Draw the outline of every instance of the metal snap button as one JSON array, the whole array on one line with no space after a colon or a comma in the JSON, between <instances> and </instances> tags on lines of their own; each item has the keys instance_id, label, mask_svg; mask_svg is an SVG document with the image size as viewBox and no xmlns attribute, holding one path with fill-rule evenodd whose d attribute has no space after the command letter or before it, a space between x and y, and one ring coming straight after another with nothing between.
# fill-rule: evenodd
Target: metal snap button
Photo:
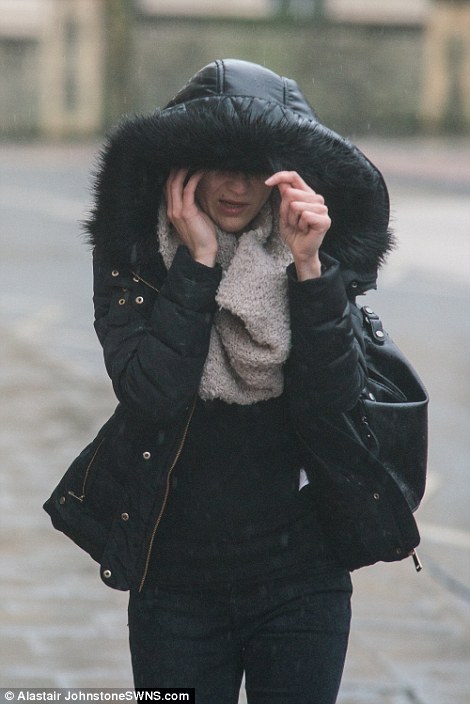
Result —
<instances>
[{"instance_id":1,"label":"metal snap button","mask_svg":"<svg viewBox=\"0 0 470 704\"><path fill-rule=\"evenodd\" d=\"M124 521L128 521L129 519L129 514L125 512L121 514L121 519Z\"/></svg>"}]
</instances>

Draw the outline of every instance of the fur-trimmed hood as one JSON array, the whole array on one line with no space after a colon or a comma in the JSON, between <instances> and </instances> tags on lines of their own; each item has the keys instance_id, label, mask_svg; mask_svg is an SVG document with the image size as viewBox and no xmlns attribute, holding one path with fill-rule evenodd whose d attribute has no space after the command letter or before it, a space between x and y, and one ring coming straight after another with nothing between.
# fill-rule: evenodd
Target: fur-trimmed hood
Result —
<instances>
[{"instance_id":1,"label":"fur-trimmed hood","mask_svg":"<svg viewBox=\"0 0 470 704\"><path fill-rule=\"evenodd\" d=\"M165 108L146 116L126 118L109 137L102 152L95 184L95 205L86 226L93 248L108 261L137 263L136 258L154 256L158 208L165 182L171 167L184 167L228 170L270 174L280 170L296 170L309 185L324 196L333 223L322 244L322 249L339 260L343 268L372 280L393 243L389 228L389 201L386 187L380 172L356 147L321 123L294 81L278 76L269 70L248 62L230 59L215 61L199 71Z\"/></svg>"}]
</instances>

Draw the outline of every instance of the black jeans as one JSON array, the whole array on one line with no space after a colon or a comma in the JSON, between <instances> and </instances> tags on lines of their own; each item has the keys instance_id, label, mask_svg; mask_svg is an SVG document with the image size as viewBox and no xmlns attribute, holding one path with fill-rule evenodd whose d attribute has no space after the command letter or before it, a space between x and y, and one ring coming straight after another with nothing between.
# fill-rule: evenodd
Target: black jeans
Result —
<instances>
[{"instance_id":1,"label":"black jeans","mask_svg":"<svg viewBox=\"0 0 470 704\"><path fill-rule=\"evenodd\" d=\"M346 654L350 623L351 582L349 573L336 569L330 571L290 574L278 579L257 583L199 587L158 587L140 594L132 592L129 607L130 644L135 687L195 687L197 704L237 704L242 677L244 672L248 704L334 704L339 688Z\"/></svg>"}]
</instances>

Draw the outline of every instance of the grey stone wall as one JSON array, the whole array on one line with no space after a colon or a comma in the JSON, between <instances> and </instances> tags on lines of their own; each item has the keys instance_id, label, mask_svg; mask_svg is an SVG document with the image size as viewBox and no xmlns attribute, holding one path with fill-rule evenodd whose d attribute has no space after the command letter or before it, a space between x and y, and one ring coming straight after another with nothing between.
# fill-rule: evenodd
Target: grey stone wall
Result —
<instances>
[{"instance_id":1,"label":"grey stone wall","mask_svg":"<svg viewBox=\"0 0 470 704\"><path fill-rule=\"evenodd\" d=\"M125 82L117 74L124 71L120 64L110 65L110 59L96 66L97 83L111 94L113 86L127 83L120 100L112 100L114 108L103 117L102 130L118 119L120 113L146 112L164 104L198 69L215 58L236 57L261 63L284 75L295 78L323 121L337 131L350 134L404 134L417 130L421 85L423 32L421 27L374 27L350 25L257 21L164 19L151 20L140 17L130 29L126 39L130 58L125 67ZM56 124L53 120L46 131L38 106L51 105L40 92L47 89L60 100L60 65L47 81L40 79L41 44L32 41L12 42L0 38L0 137L32 133L62 136L90 133L89 124L70 123ZM76 68L77 75L90 75L93 50L88 36L84 51L77 54L84 65ZM100 102L109 104L108 98L89 91L88 112ZM104 26L95 38L111 36ZM60 53L56 53L55 62L60 61Z\"/></svg>"},{"instance_id":2,"label":"grey stone wall","mask_svg":"<svg viewBox=\"0 0 470 704\"><path fill-rule=\"evenodd\" d=\"M135 30L134 76L132 103L137 110L148 111L156 105L163 105L196 70L215 58L234 57L259 62L284 75L295 78L323 121L338 131L357 133L405 133L416 129L420 90L422 30L418 28L392 28L380 29L362 26L340 25L316 26L310 23L306 25L257 23L165 21L140 23Z\"/></svg>"},{"instance_id":3,"label":"grey stone wall","mask_svg":"<svg viewBox=\"0 0 470 704\"><path fill-rule=\"evenodd\" d=\"M35 130L38 122L38 43L33 40L25 40L5 39L0 42L0 134L11 134L18 133L27 134Z\"/></svg>"}]
</instances>

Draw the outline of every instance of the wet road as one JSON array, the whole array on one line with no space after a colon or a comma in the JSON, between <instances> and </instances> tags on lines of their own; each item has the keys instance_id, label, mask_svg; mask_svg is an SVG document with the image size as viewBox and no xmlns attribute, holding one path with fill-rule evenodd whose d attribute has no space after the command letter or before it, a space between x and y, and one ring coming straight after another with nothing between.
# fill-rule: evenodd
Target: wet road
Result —
<instances>
[{"instance_id":1,"label":"wet road","mask_svg":"<svg viewBox=\"0 0 470 704\"><path fill-rule=\"evenodd\" d=\"M92 327L90 258L77 226L89 203L88 184L95 145L36 145L23 146L3 145L0 152L1 263L0 330L2 336L1 485L2 527L0 546L2 552L0 686L131 686L126 640L126 596L102 587L93 562L51 529L39 506L69 461L107 417L114 403ZM390 333L413 361L430 390L430 470L427 496L417 515L423 538L420 554L425 564L425 575L415 575L411 564L375 567L355 574L355 622L340 704L403 704L470 704L470 687L470 480L470 392L468 351L470 342L470 148L463 143L382 142L370 140L363 148L385 173L390 187L395 230L401 243L380 278L380 289L363 300L377 309Z\"/></svg>"}]
</instances>

